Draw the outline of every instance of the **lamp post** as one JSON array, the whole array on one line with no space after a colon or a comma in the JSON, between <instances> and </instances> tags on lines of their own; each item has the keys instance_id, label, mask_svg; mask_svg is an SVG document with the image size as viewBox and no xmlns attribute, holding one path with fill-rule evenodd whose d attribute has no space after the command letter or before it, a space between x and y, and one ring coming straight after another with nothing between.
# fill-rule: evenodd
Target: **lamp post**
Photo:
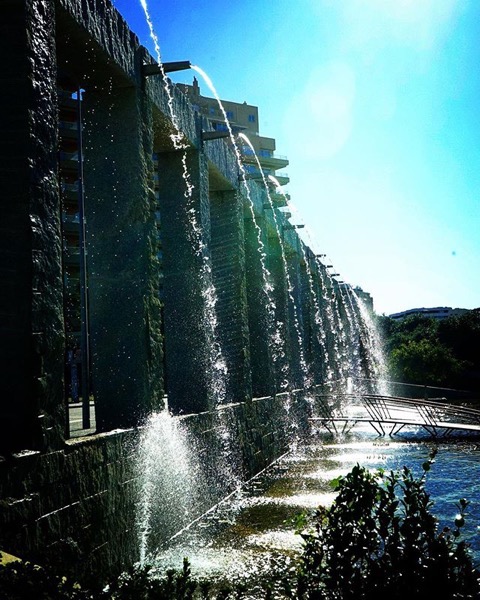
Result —
<instances>
[{"instance_id":1,"label":"lamp post","mask_svg":"<svg viewBox=\"0 0 480 600\"><path fill-rule=\"evenodd\" d=\"M81 382L82 404L82 425L83 429L89 429L91 424L90 419L90 387L89 316L87 274L86 255L86 240L85 207L83 173L83 150L82 127L82 108L81 89L77 88L77 100L78 120L77 124L78 138L78 181L79 179L78 194L79 215L80 283L81 341L80 345L81 351Z\"/></svg>"}]
</instances>

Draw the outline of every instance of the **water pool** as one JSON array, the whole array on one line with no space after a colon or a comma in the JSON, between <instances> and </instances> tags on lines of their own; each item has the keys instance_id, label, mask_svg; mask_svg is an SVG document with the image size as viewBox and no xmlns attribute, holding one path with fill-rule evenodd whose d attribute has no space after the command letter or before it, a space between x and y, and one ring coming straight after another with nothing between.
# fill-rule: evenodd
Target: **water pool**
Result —
<instances>
[{"instance_id":1,"label":"water pool","mask_svg":"<svg viewBox=\"0 0 480 600\"><path fill-rule=\"evenodd\" d=\"M154 562L160 571L170 568L181 568L184 557L188 557L194 574L233 580L258 579L262 572L273 568L284 571L293 567L302 547L301 538L295 533L292 520L300 511L330 504L335 496L329 483L334 477L347 474L356 463L372 469L382 468L389 470L409 466L417 475L422 472L421 466L435 445L438 450L434 465L427 476L427 489L434 503L432 512L438 518L440 527L451 526L458 510L456 505L460 498L466 498L469 502L463 536L470 544L475 563L480 564L480 439L457 438L435 443L416 431L407 431L395 438L378 438L371 428L366 426L334 439L320 432L298 446L189 528L168 543L168 547L159 550Z\"/></svg>"}]
</instances>

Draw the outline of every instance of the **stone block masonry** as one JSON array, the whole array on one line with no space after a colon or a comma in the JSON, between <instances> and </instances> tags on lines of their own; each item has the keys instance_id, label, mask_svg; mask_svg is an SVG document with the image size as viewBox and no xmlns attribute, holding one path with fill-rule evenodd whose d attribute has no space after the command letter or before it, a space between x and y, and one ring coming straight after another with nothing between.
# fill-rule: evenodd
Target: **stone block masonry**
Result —
<instances>
[{"instance_id":1,"label":"stone block masonry","mask_svg":"<svg viewBox=\"0 0 480 600\"><path fill-rule=\"evenodd\" d=\"M2 69L2 92L0 102L0 151L2 159L0 169L1 202L0 247L0 379L2 407L0 411L0 451L25 448L46 449L60 445L65 425L65 416L59 408L62 402L62 371L63 317L62 312L60 232L58 196L58 182L56 176L57 118L54 19L53 5L49 3L7 1L0 6L0 46L4 59Z\"/></svg>"},{"instance_id":2,"label":"stone block masonry","mask_svg":"<svg viewBox=\"0 0 480 600\"><path fill-rule=\"evenodd\" d=\"M131 551L137 545L135 527L135 474L132 469L133 463L129 458L134 447L136 434L131 432L92 436L88 441L69 443L64 449L46 453L20 453L0 462L0 526L2 546L9 548L12 554L44 564L58 565L62 571L83 579L99 571L105 573L114 565L130 564L135 554Z\"/></svg>"},{"instance_id":3,"label":"stone block masonry","mask_svg":"<svg viewBox=\"0 0 480 600\"><path fill-rule=\"evenodd\" d=\"M229 375L225 399L232 401L252 397L251 368L250 358L246 280L246 255L242 197L235 191L217 191L210 194L211 238L213 279L217 293L216 313L219 323L220 341Z\"/></svg>"},{"instance_id":4,"label":"stone block masonry","mask_svg":"<svg viewBox=\"0 0 480 600\"><path fill-rule=\"evenodd\" d=\"M62 573L67 573L85 582L111 577L140 559L140 536L137 521L137 509L141 501L141 472L135 451L142 428L95 435L78 440L70 440L63 449L50 452L22 452L0 460L0 544L5 551L41 564L51 564ZM224 407L219 413L207 412L186 417L182 421L193 439L207 478L212 478L209 494L189 518L195 518L232 491L224 471L217 472L221 464L222 442L218 430L227 427L233 445L229 459L236 456L245 479L260 471L286 451L288 444L285 422L285 407L283 399L270 397ZM153 532L151 543L165 543L167 528Z\"/></svg>"},{"instance_id":5,"label":"stone block masonry","mask_svg":"<svg viewBox=\"0 0 480 600\"><path fill-rule=\"evenodd\" d=\"M159 277L154 251L156 234L154 198L150 190L151 183L153 144L151 109L134 87L85 92L84 109L86 116L85 139L86 151L85 166L87 226L91 347L94 374L97 430L108 431L116 427L131 427L153 410L161 407L162 383L162 354L160 338L160 308L155 283Z\"/></svg>"},{"instance_id":6,"label":"stone block masonry","mask_svg":"<svg viewBox=\"0 0 480 600\"><path fill-rule=\"evenodd\" d=\"M201 134L209 125L196 114L184 94L158 76L144 77L142 64L154 62L109 0L1 0L0 5L0 48L2 52L0 110L0 400L0 549L41 563L47 561L83 580L114 575L139 559L137 512L140 494L137 443L150 414L163 409L167 391L170 410L183 420L196 439L195 445L207 472L222 452L217 430L227 426L238 469L248 479L286 451L292 415L301 420L305 415L301 399L281 393L298 386L299 337L293 327L286 276L290 271L298 316L311 312L311 301L299 274L298 237L278 238L264 188L255 181L241 182L235 154L224 140L204 141ZM90 375L82 395L95 403L96 433L71 440L69 425L74 388L69 355L73 339ZM220 347L226 370L224 390L219 395L212 380L217 361L211 347ZM212 482L212 502L230 490ZM280 242L290 247L285 254L292 264L283 265ZM309 335L315 339L314 320L309 319ZM181 146L173 143L172 134L181 135ZM280 225L288 218L278 210Z\"/></svg>"}]
</instances>

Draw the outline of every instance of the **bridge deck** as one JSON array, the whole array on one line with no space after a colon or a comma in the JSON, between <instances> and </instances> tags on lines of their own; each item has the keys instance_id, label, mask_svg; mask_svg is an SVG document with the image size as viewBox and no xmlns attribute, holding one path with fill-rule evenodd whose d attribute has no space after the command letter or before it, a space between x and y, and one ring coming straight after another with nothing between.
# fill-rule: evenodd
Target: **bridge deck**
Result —
<instances>
[{"instance_id":1,"label":"bridge deck","mask_svg":"<svg viewBox=\"0 0 480 600\"><path fill-rule=\"evenodd\" d=\"M454 431L475 434L480 434L480 410L465 406L452 404L439 400L427 400L365 394L358 396L349 395L337 396L317 396L317 401L318 416L313 416L310 421L324 426L332 432L338 432L337 425L343 423L342 431L349 430L358 423L368 423L382 436L386 434L385 427L391 428L388 435L392 436L399 433L405 426L414 426L424 430L434 437L451 435ZM345 400L354 403L356 409L361 411L360 414L346 414L345 404Z\"/></svg>"}]
</instances>

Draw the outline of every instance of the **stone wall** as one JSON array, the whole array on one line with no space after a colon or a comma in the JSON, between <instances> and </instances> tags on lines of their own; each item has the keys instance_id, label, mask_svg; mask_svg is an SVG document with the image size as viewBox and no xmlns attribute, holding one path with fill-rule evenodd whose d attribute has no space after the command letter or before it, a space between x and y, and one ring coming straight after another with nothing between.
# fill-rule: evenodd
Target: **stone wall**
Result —
<instances>
[{"instance_id":1,"label":"stone wall","mask_svg":"<svg viewBox=\"0 0 480 600\"><path fill-rule=\"evenodd\" d=\"M292 417L303 422L307 413L300 396L285 397L281 394L302 384L298 366L303 343L316 335L301 265L300 241L294 232L279 236L289 220L281 211L268 205L266 192L257 182L242 180L233 150L224 140L205 141L202 133L209 125L200 119L181 92L159 76L144 77L142 65L153 61L108 0L2 0L0 7L0 47L9 59L1 62L0 167L2 214L0 229L0 549L41 562L52 561L62 570L73 570L82 579L121 570L139 558L136 518L142 470L134 451L150 414L163 408L166 379L169 408L182 418L196 440L195 446L205 469L211 471L220 453L218 429L227 426L241 477L249 478L286 451ZM64 312L65 249L63 192L58 144L60 132L58 84L67 79L74 84L81 107L79 186L85 217L89 339L92 378L89 389L95 401L97 432L89 437L69 439L69 407L64 378L67 330ZM226 369L224 390L214 380L219 345ZM212 502L229 491L212 482ZM158 158L158 183L155 188L153 152ZM159 218L162 248L159 253Z\"/></svg>"},{"instance_id":2,"label":"stone wall","mask_svg":"<svg viewBox=\"0 0 480 600\"><path fill-rule=\"evenodd\" d=\"M0 152L1 156L0 177L1 194L0 255L0 336L1 340L0 353L0 451L25 448L44 449L59 445L65 426L65 417L61 410L63 321L62 307L58 193L56 174L57 119L54 21L52 3L5 1L0 6L0 46L4 60L2 66L2 92L0 100Z\"/></svg>"},{"instance_id":3,"label":"stone wall","mask_svg":"<svg viewBox=\"0 0 480 600\"><path fill-rule=\"evenodd\" d=\"M135 525L135 476L132 450L135 445L136 433L131 431L93 436L87 440L69 442L64 449L45 453L26 452L12 455L0 461L0 517L1 545L15 555L43 564L51 564L61 572L67 572L83 578L120 569L132 563L135 557L136 538Z\"/></svg>"},{"instance_id":4,"label":"stone wall","mask_svg":"<svg viewBox=\"0 0 480 600\"><path fill-rule=\"evenodd\" d=\"M211 237L213 280L217 291L216 310L220 343L228 371L228 383L226 391L226 400L235 401L252 397L251 366L247 304L245 239L242 197L235 191L217 191L210 194Z\"/></svg>"},{"instance_id":5,"label":"stone wall","mask_svg":"<svg viewBox=\"0 0 480 600\"><path fill-rule=\"evenodd\" d=\"M58 572L71 574L85 582L111 577L139 560L140 546L137 509L142 500L141 480L143 469L135 449L144 430L140 429L117 431L69 441L62 450L50 452L25 452L12 455L0 461L0 547L12 554L43 564L51 564ZM246 479L263 469L288 449L288 419L283 396L258 399L226 406L220 410L183 417L182 422L192 437L206 477L211 479L208 496L196 506L196 513L189 516L192 520L232 491L231 482L225 476L225 466L221 461L223 436L220 430L227 427L232 444L228 462L238 461L238 473ZM150 546L165 542L166 534L176 532L163 527L152 531ZM179 520L180 525L188 524Z\"/></svg>"}]
</instances>

